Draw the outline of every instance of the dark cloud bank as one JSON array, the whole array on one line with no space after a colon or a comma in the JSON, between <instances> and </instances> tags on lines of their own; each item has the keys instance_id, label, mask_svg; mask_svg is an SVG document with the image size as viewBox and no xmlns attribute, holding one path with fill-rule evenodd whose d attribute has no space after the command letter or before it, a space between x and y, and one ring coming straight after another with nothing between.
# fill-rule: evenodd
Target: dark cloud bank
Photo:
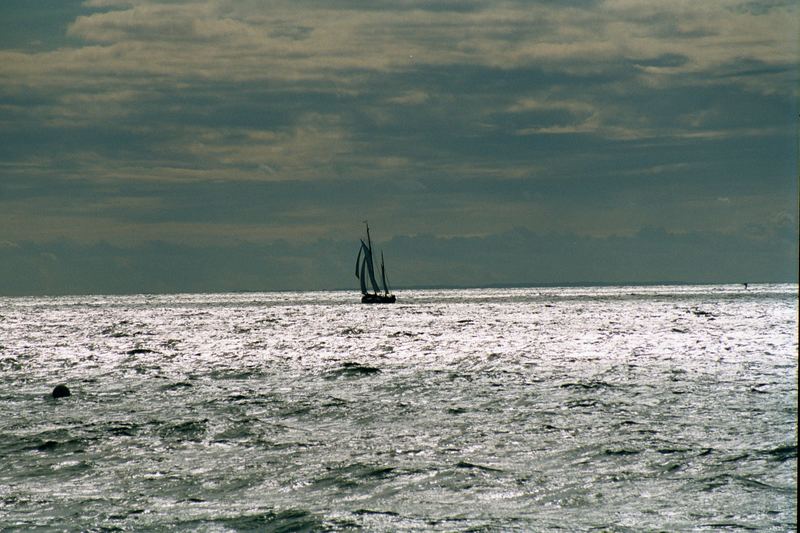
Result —
<instances>
[{"instance_id":1,"label":"dark cloud bank","mask_svg":"<svg viewBox=\"0 0 800 533\"><path fill-rule=\"evenodd\" d=\"M521 228L488 237L444 238L426 235L397 237L379 245L386 253L393 285L400 289L406 287L536 285L595 283L644 283L673 282L696 283L797 282L797 230L788 227L754 228L749 238L711 233L670 234L661 229L649 228L629 237L590 238L568 234L538 235ZM23 243L0 246L0 293L7 295L292 290L339 288L357 290L352 271L357 242L325 239L309 244L292 244L282 241L269 244L241 244L229 246L195 247L155 241L135 247L121 247L104 243L83 245L67 241L45 244Z\"/></svg>"}]
</instances>

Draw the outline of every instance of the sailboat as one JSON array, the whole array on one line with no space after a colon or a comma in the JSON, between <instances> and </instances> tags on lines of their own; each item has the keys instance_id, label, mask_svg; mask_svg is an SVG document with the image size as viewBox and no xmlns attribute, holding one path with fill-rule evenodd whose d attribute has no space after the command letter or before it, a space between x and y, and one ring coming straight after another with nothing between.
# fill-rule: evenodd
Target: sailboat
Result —
<instances>
[{"instance_id":1,"label":"sailboat","mask_svg":"<svg viewBox=\"0 0 800 533\"><path fill-rule=\"evenodd\" d=\"M397 299L391 292L387 280L383 254L381 251L380 274L383 289L376 279L375 270L371 240L368 223L365 221L367 236L367 242L361 239L355 266L355 277L359 279L362 296L361 302L370 304L377 303L394 303ZM372 293L368 289L367 282L371 285Z\"/></svg>"}]
</instances>

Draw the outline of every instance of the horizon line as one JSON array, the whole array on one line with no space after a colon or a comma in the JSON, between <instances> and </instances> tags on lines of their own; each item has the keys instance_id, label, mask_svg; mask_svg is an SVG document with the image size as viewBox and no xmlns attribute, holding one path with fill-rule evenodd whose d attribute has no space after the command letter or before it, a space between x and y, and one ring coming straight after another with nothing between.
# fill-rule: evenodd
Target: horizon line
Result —
<instances>
[{"instance_id":1,"label":"horizon line","mask_svg":"<svg viewBox=\"0 0 800 533\"><path fill-rule=\"evenodd\" d=\"M548 288L635 287L676 286L742 286L746 284L750 287L768 285L799 285L799 280L787 281L710 282L706 281L696 281L692 282L663 280L664 281L632 281L610 282L589 281L567 282L507 283L501 283L478 285L412 285L398 287L391 292L404 291L427 290L458 290ZM72 292L56 293L0 294L0 298L15 298L101 296L151 296L193 294L233 294L284 293L291 292L295 293L324 292L351 292L361 294L357 288L347 287L346 288L308 289L250 289L198 291L192 290L183 290L156 292L135 292L131 291L109 292Z\"/></svg>"}]
</instances>

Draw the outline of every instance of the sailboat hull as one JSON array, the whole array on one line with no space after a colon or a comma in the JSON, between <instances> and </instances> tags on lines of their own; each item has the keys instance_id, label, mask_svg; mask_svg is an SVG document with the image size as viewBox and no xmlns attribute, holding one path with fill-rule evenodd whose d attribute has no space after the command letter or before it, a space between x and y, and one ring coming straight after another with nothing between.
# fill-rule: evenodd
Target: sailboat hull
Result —
<instances>
[{"instance_id":1,"label":"sailboat hull","mask_svg":"<svg viewBox=\"0 0 800 533\"><path fill-rule=\"evenodd\" d=\"M366 294L363 294L360 302L368 304L391 303L395 303L396 299L395 295Z\"/></svg>"}]
</instances>

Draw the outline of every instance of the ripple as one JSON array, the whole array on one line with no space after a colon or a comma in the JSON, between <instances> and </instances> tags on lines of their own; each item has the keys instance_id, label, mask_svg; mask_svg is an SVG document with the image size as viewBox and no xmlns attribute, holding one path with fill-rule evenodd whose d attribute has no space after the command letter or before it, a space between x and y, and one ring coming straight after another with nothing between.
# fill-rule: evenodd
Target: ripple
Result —
<instances>
[{"instance_id":1,"label":"ripple","mask_svg":"<svg viewBox=\"0 0 800 533\"><path fill-rule=\"evenodd\" d=\"M797 334L796 286L754 286L745 297L731 286L410 291L395 308L365 308L346 292L1 299L0 404L0 528L61 529L66 522L81 530L493 530L690 530L719 527L781 531L796 528ZM68 384L74 395L62 403L46 399L56 381Z\"/></svg>"}]
</instances>

